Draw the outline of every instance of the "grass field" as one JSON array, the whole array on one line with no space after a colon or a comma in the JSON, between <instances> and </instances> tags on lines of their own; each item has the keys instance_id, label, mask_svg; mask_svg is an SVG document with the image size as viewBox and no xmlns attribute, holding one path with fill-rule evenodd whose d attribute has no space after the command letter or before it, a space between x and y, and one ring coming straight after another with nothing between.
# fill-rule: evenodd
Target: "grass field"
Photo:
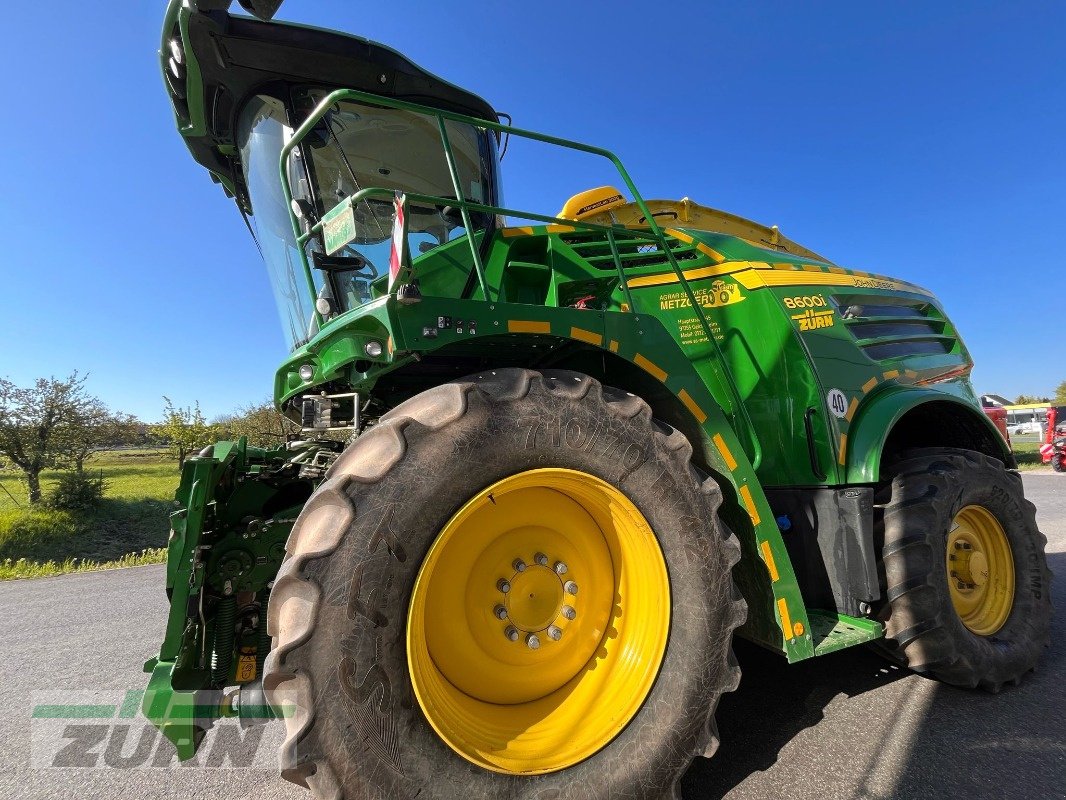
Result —
<instances>
[{"instance_id":1,"label":"grass field","mask_svg":"<svg viewBox=\"0 0 1066 800\"><path fill-rule=\"evenodd\" d=\"M26 577L161 561L169 529L168 519L179 477L175 461L162 450L127 450L101 453L85 464L87 471L102 472L105 482L104 500L97 510L82 513L47 510L27 510L25 485L14 472L0 472L0 579ZM59 473L44 473L41 488L46 496ZM13 501L8 492L21 504L21 508Z\"/></svg>"},{"instance_id":2,"label":"grass field","mask_svg":"<svg viewBox=\"0 0 1066 800\"><path fill-rule=\"evenodd\" d=\"M1012 447L1018 464L1019 470L1025 471L1042 468L1051 468L1046 464L1042 464L1039 450L1041 442L1012 442Z\"/></svg>"},{"instance_id":3,"label":"grass field","mask_svg":"<svg viewBox=\"0 0 1066 800\"><path fill-rule=\"evenodd\" d=\"M0 473L0 579L34 577L163 561L169 528L168 519L179 477L175 461L162 450L126 450L101 453L87 463L87 470L102 471L106 485L104 500L96 511L81 514L44 509L27 511L24 485L14 472ZM1045 467L1040 460L1039 443L1017 442L1014 447L1020 470L1030 470ZM44 473L41 488L47 494L59 473ZM21 508L9 497L8 492L21 504Z\"/></svg>"}]
</instances>

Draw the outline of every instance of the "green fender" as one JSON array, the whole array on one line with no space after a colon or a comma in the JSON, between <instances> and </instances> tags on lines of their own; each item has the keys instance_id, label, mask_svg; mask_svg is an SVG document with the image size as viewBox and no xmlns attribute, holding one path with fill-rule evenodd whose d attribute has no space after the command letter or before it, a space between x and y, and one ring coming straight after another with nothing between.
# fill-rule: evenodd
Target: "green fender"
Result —
<instances>
[{"instance_id":1,"label":"green fender","mask_svg":"<svg viewBox=\"0 0 1066 800\"><path fill-rule=\"evenodd\" d=\"M748 604L748 619L741 633L784 654L793 662L815 655L810 621L784 542L750 458L723 408L729 401L714 354L705 349L701 358L685 353L658 318L649 315L481 301L464 301L461 312L454 300L427 297L415 306L394 309L403 345L414 350L431 351L456 341L451 331L442 331L428 341L423 336L424 326L444 313L478 319L476 329L506 342L506 334L545 336L545 341L567 339L623 358L648 374L678 400L702 433L702 441L693 443L720 477L725 500L721 515L740 540L744 557L733 573ZM758 443L747 445L757 451ZM708 387L715 387L717 399ZM462 335L469 341L470 331Z\"/></svg>"},{"instance_id":2,"label":"green fender","mask_svg":"<svg viewBox=\"0 0 1066 800\"><path fill-rule=\"evenodd\" d=\"M909 412L922 405L933 402L948 403L959 413L989 432L1000 452L996 455L1009 465L1014 465L1013 456L995 425L974 403L968 392L968 387L961 383L948 382L924 387L887 384L861 402L849 430L845 475L847 484L875 483L879 481L881 460L887 440L896 424Z\"/></svg>"},{"instance_id":3,"label":"green fender","mask_svg":"<svg viewBox=\"0 0 1066 800\"><path fill-rule=\"evenodd\" d=\"M726 387L721 385L720 368L711 352L692 361L657 317L626 313L608 313L599 315L604 318L604 340L600 346L642 368L677 398L704 433L703 454L720 477L725 500L721 515L740 540L743 555L733 574L748 604L748 618L740 633L785 654L791 663L815 656L810 620L787 550L749 455L722 407L729 402ZM547 315L564 336L570 335L557 308ZM708 387L717 387L717 399ZM757 442L748 446L758 452Z\"/></svg>"},{"instance_id":4,"label":"green fender","mask_svg":"<svg viewBox=\"0 0 1066 800\"><path fill-rule=\"evenodd\" d=\"M720 366L709 347L698 353L685 352L658 318L650 315L447 298L426 296L417 304L403 307L390 297L376 301L361 320L333 325L292 355L277 373L276 396L279 403L300 392L299 364L310 364L316 376L311 383L352 370L347 374L356 391L365 391L384 375L410 361L414 354L427 354L481 339L485 350L513 348L518 343L543 342L544 353L561 340L570 340L629 361L652 378L678 400L701 433L702 441L693 443L720 477L725 498L722 516L741 541L743 558L733 572L750 609L742 634L798 661L815 655L810 621L784 542L752 463L759 443L740 439L728 413L743 414L731 401ZM384 352L365 374L354 369L356 360L367 360L361 346L368 336L380 336L390 329L393 333ZM465 328L437 328L439 316L465 320Z\"/></svg>"}]
</instances>

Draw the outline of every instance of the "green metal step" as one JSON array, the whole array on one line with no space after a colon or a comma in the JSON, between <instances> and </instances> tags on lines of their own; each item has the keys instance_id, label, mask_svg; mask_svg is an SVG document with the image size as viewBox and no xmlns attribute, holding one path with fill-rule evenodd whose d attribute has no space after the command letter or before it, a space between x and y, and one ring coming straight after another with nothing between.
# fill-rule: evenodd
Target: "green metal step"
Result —
<instances>
[{"instance_id":1,"label":"green metal step","mask_svg":"<svg viewBox=\"0 0 1066 800\"><path fill-rule=\"evenodd\" d=\"M883 625L870 619L853 617L819 609L808 609L808 617L812 633L816 656L823 655L882 637L884 632Z\"/></svg>"}]
</instances>

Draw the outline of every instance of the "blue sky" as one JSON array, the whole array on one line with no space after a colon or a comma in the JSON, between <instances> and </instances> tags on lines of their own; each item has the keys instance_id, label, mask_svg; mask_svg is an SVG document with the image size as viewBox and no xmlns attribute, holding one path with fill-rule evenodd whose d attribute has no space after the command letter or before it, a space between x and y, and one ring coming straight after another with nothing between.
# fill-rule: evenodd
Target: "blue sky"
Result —
<instances>
[{"instance_id":1,"label":"blue sky","mask_svg":"<svg viewBox=\"0 0 1066 800\"><path fill-rule=\"evenodd\" d=\"M1066 56L1061 45L1066 3L734 3L712 2L569 4L566 14L526 4L473 2L380 4L333 0L287 0L281 17L361 34L399 49L422 66L485 97L523 126L605 146L620 154L646 197L686 197L767 223L841 264L909 279L934 289L963 333L977 363L973 378L980 392L1049 394L1065 376L1061 242L1066 216ZM0 131L0 225L5 244L0 312L0 374L23 383L39 375L90 372L90 389L113 407L157 420L164 393L183 406L198 400L209 417L267 396L286 349L263 265L233 205L188 156L174 126L156 62L164 2L96 3L60 1L9 4L0 31L0 90L5 116ZM507 202L550 213L598 176L576 173L551 186L530 163L510 158L503 164Z\"/></svg>"}]
</instances>

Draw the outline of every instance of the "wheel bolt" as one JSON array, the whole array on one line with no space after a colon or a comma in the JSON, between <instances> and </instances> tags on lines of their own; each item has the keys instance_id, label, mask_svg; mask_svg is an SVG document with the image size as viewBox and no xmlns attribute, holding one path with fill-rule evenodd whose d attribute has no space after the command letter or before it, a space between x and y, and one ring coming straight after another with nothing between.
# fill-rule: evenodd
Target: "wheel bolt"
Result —
<instances>
[{"instance_id":1,"label":"wheel bolt","mask_svg":"<svg viewBox=\"0 0 1066 800\"><path fill-rule=\"evenodd\" d=\"M565 618L572 621L576 618L576 610L572 607L568 605L564 605L562 609L562 613Z\"/></svg>"},{"instance_id":2,"label":"wheel bolt","mask_svg":"<svg viewBox=\"0 0 1066 800\"><path fill-rule=\"evenodd\" d=\"M524 572L527 567L526 563L520 558L516 558L512 563L512 566L516 572Z\"/></svg>"},{"instance_id":3,"label":"wheel bolt","mask_svg":"<svg viewBox=\"0 0 1066 800\"><path fill-rule=\"evenodd\" d=\"M534 559L537 564L543 566L547 566L548 560L547 556L544 554L539 552L535 554Z\"/></svg>"},{"instance_id":4,"label":"wheel bolt","mask_svg":"<svg viewBox=\"0 0 1066 800\"><path fill-rule=\"evenodd\" d=\"M509 592L511 587L509 581L501 577L497 582L496 586L500 592L505 594Z\"/></svg>"},{"instance_id":5,"label":"wheel bolt","mask_svg":"<svg viewBox=\"0 0 1066 800\"><path fill-rule=\"evenodd\" d=\"M517 629L512 626L509 626L505 629L504 634L509 641L513 642L517 642L519 638L519 633Z\"/></svg>"},{"instance_id":6,"label":"wheel bolt","mask_svg":"<svg viewBox=\"0 0 1066 800\"><path fill-rule=\"evenodd\" d=\"M547 634L552 640L557 641L561 638L562 634L562 630L556 626L552 625L547 628Z\"/></svg>"},{"instance_id":7,"label":"wheel bolt","mask_svg":"<svg viewBox=\"0 0 1066 800\"><path fill-rule=\"evenodd\" d=\"M496 605L494 609L494 614L499 620L503 620L507 619L508 615L507 609L502 605Z\"/></svg>"},{"instance_id":8,"label":"wheel bolt","mask_svg":"<svg viewBox=\"0 0 1066 800\"><path fill-rule=\"evenodd\" d=\"M529 649L535 650L540 647L540 641L538 637L534 634L529 634L526 639L526 643Z\"/></svg>"},{"instance_id":9,"label":"wheel bolt","mask_svg":"<svg viewBox=\"0 0 1066 800\"><path fill-rule=\"evenodd\" d=\"M576 595L578 592L578 588L577 584L573 581L567 581L564 585L564 589L568 594L572 595Z\"/></svg>"},{"instance_id":10,"label":"wheel bolt","mask_svg":"<svg viewBox=\"0 0 1066 800\"><path fill-rule=\"evenodd\" d=\"M568 569L567 565L564 562L558 561L554 563L554 569L557 574L562 575L567 573Z\"/></svg>"}]
</instances>

